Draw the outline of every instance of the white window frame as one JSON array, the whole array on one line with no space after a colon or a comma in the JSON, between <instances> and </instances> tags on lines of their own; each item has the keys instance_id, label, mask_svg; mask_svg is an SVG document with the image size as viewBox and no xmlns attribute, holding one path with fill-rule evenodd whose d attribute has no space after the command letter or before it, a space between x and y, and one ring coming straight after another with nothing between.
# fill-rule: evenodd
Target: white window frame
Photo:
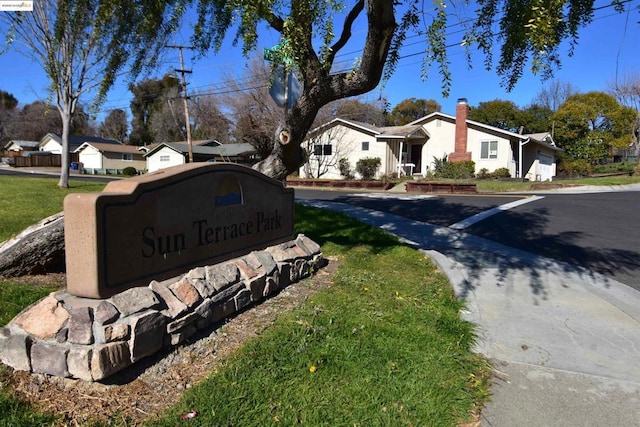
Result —
<instances>
[{"instance_id":1,"label":"white window frame","mask_svg":"<svg viewBox=\"0 0 640 427\"><path fill-rule=\"evenodd\" d=\"M129 153L122 153L122 160L128 162L133 161L133 154Z\"/></svg>"},{"instance_id":2,"label":"white window frame","mask_svg":"<svg viewBox=\"0 0 640 427\"><path fill-rule=\"evenodd\" d=\"M169 162L171 158L169 155L160 155L160 157L159 161L162 162Z\"/></svg>"},{"instance_id":3,"label":"white window frame","mask_svg":"<svg viewBox=\"0 0 640 427\"><path fill-rule=\"evenodd\" d=\"M498 160L498 140L487 140L485 141L481 141L480 156L481 160ZM492 145L496 146L492 149Z\"/></svg>"}]
</instances>

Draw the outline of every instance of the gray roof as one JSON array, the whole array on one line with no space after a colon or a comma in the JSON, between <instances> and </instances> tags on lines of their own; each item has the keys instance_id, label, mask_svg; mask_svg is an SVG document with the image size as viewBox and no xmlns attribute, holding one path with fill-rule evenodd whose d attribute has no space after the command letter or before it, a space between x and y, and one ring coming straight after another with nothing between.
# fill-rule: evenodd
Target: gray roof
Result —
<instances>
[{"instance_id":1,"label":"gray roof","mask_svg":"<svg viewBox=\"0 0 640 427\"><path fill-rule=\"evenodd\" d=\"M13 144L15 144L21 147L26 148L37 148L41 142L37 141L17 140L10 140L4 147L4 148L8 148Z\"/></svg>"},{"instance_id":2,"label":"gray roof","mask_svg":"<svg viewBox=\"0 0 640 427\"><path fill-rule=\"evenodd\" d=\"M79 148L83 143L87 142L91 142L107 144L114 144L123 145L121 142L114 139L103 138L92 136L70 135L69 138L69 151L72 152ZM61 135L54 133L49 133L39 142L42 143L46 137L46 136L50 136L52 139L62 145L62 140Z\"/></svg>"},{"instance_id":3,"label":"gray roof","mask_svg":"<svg viewBox=\"0 0 640 427\"><path fill-rule=\"evenodd\" d=\"M236 144L224 144L212 147L210 146L192 145L192 150L193 154L206 155L213 157L217 156L232 157L255 154L256 152L255 148L250 143L238 143ZM145 157L149 156L164 146L168 147L179 153L185 154L189 152L188 144L182 143L166 143L166 142L157 145L147 153L144 154Z\"/></svg>"}]
</instances>

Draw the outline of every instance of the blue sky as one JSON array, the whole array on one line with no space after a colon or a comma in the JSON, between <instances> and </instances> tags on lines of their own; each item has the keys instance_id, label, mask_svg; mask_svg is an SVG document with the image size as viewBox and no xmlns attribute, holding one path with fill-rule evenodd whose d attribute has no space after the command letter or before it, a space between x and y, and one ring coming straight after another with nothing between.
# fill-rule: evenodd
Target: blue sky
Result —
<instances>
[{"instance_id":1,"label":"blue sky","mask_svg":"<svg viewBox=\"0 0 640 427\"><path fill-rule=\"evenodd\" d=\"M376 89L367 96L372 100L384 96L392 107L404 99L413 97L437 100L443 106L443 112L453 114L458 97L467 98L470 105L477 105L481 102L497 99L510 100L522 107L528 106L545 83L539 77L526 72L513 91L508 92L500 86L500 80L493 71L485 71L481 54L475 55L472 70L468 69L463 49L457 46L449 48L448 52L453 81L449 98L442 98L441 81L436 69L430 70L429 80L423 81L421 77L422 55L420 55L421 45L417 37L409 40L409 45L401 52L403 56L394 75L383 88ZM640 74L640 0L633 0L628 4L631 8L630 12L620 14L609 8L597 11L593 22L581 30L579 43L572 57L564 56L562 68L555 73L555 78L564 82L569 82L582 92L598 90L605 91L610 83L630 73ZM196 59L193 52L185 51L185 68L193 70L187 77L189 91L211 92L216 93L224 90L222 83L225 74L242 75L247 61L241 54L239 47L233 47L228 40L219 54L209 54L206 58ZM22 105L38 100L47 100L47 77L40 67L22 55L10 51L0 56L0 88L13 94ZM111 90L101 111L117 108L128 110L131 95L127 88L127 82L122 80ZM156 75L160 76L180 67L177 49L167 52ZM277 34L265 32L259 41L259 52L278 43ZM340 58L346 64L352 63L358 55L356 48L348 45ZM354 40L364 35L365 23L361 16L354 26ZM189 45L188 31L172 40L175 44ZM450 45L459 42L461 35L452 31ZM596 1L596 7L605 3ZM561 52L569 51L566 45Z\"/></svg>"}]
</instances>

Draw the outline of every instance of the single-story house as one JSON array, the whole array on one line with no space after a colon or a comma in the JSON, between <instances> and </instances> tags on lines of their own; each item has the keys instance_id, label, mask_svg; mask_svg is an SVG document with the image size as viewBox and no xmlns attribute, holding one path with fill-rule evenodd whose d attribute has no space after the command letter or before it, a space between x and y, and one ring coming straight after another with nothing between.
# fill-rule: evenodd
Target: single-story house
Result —
<instances>
[{"instance_id":1,"label":"single-story house","mask_svg":"<svg viewBox=\"0 0 640 427\"><path fill-rule=\"evenodd\" d=\"M194 162L221 161L249 164L254 162L256 151L254 147L247 143L240 143L236 144L223 144L215 146L192 144L192 150ZM156 144L144 154L148 172L188 163L189 155L189 148L187 143L165 143Z\"/></svg>"},{"instance_id":2,"label":"single-story house","mask_svg":"<svg viewBox=\"0 0 640 427\"><path fill-rule=\"evenodd\" d=\"M140 147L120 144L112 144L96 142L85 142L74 151L78 154L79 161L85 170L98 169L109 169L122 170L127 167L133 167L138 171L142 171L146 170L146 161Z\"/></svg>"},{"instance_id":3,"label":"single-story house","mask_svg":"<svg viewBox=\"0 0 640 427\"><path fill-rule=\"evenodd\" d=\"M426 176L434 167L434 160L446 157L449 162L473 160L476 174L483 169L492 172L500 168L507 168L512 176L541 181L552 180L556 173L556 154L561 150L556 146L550 133L520 134L504 130L468 119L469 108L466 99L458 99L455 117L437 111L404 126L383 127L337 118L309 132L306 141L307 146L312 146L309 161L311 165L320 163L331 164L322 178L341 179L337 161L327 163L324 156L338 156L347 160L353 170L358 160L365 158L380 158L382 163L377 176L396 174L401 175ZM302 167L300 171L300 177L310 178Z\"/></svg>"},{"instance_id":4,"label":"single-story house","mask_svg":"<svg viewBox=\"0 0 640 427\"><path fill-rule=\"evenodd\" d=\"M71 153L76 151L80 146L86 142L90 142L106 144L123 145L121 142L116 140L91 136L69 135L69 152ZM61 135L53 133L47 133L41 140L39 144L39 151L45 151L54 154L62 154L62 140Z\"/></svg>"},{"instance_id":5,"label":"single-story house","mask_svg":"<svg viewBox=\"0 0 640 427\"><path fill-rule=\"evenodd\" d=\"M38 151L40 142L38 141L12 140L10 140L4 147L5 153L12 157L16 156L20 156L27 152Z\"/></svg>"}]
</instances>

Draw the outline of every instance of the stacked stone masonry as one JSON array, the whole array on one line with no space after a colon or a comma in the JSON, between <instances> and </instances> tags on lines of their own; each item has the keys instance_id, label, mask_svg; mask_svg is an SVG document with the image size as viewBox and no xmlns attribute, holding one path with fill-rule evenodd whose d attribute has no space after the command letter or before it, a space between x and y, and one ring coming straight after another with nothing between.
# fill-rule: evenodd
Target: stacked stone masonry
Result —
<instances>
[{"instance_id":1,"label":"stacked stone masonry","mask_svg":"<svg viewBox=\"0 0 640 427\"><path fill-rule=\"evenodd\" d=\"M19 370L91 381L101 380L166 347L178 345L196 333L271 295L286 286L309 276L326 264L318 244L303 235L298 235L296 239L219 264L195 268L179 278L162 282L153 281L146 287L133 288L103 300L75 297L64 291L54 292L22 312L0 331L0 360L5 364Z\"/></svg>"}]
</instances>

